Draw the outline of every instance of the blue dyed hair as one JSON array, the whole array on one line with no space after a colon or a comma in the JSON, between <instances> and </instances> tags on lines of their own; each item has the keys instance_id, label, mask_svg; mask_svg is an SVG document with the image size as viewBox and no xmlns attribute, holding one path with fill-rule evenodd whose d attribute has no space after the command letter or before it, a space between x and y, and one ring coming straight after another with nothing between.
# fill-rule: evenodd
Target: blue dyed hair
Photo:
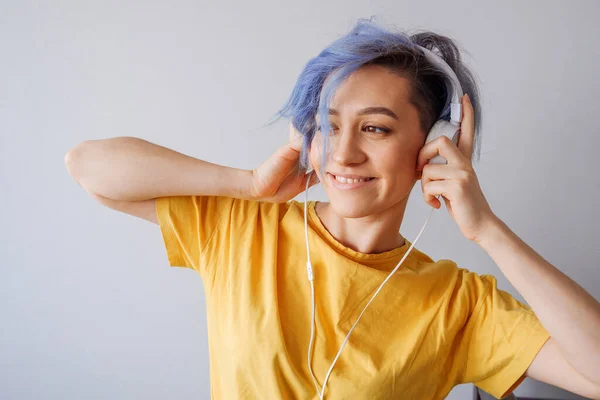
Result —
<instances>
[{"instance_id":1,"label":"blue dyed hair","mask_svg":"<svg viewBox=\"0 0 600 400\"><path fill-rule=\"evenodd\" d=\"M479 160L480 149L481 106L479 89L471 71L463 64L457 44L451 38L429 31L420 32L410 35L403 32L393 32L376 25L372 17L368 19L360 18L350 32L333 42L307 63L300 74L289 98L283 107L274 114L276 118L289 118L292 124L304 136L297 173L302 174L309 168L308 151L317 129L315 118L318 112L323 139L323 153L321 159L321 168L323 172L330 153L327 140L331 134L328 112L330 102L337 88L354 72L362 66L369 65L383 66L409 81L409 102L419 110L420 126L424 134L423 139L424 145L426 135L437 120L441 119L450 120L450 98L446 87L451 87L449 77L440 69L426 58L419 46L429 49L444 59L458 77L464 93L468 94L474 110L475 132L473 154L473 160Z\"/></svg>"}]
</instances>

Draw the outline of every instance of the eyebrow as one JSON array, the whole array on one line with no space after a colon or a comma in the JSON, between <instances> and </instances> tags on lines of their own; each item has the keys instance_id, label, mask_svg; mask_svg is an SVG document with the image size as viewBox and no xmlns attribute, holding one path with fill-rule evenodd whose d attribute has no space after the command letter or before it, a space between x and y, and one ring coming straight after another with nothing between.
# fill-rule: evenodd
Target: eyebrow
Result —
<instances>
[{"instance_id":1,"label":"eyebrow","mask_svg":"<svg viewBox=\"0 0 600 400\"><path fill-rule=\"evenodd\" d=\"M379 106L377 107L369 107L359 110L358 115L379 114L386 115L399 121L398 115L388 108ZM339 112L337 110L329 108L329 115L334 115L338 116Z\"/></svg>"}]
</instances>

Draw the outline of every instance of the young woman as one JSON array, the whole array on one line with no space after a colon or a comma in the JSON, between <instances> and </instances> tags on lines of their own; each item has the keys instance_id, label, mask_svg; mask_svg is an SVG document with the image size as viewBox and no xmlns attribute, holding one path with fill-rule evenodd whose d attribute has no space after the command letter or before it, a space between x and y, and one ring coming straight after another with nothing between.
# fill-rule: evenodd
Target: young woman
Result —
<instances>
[{"instance_id":1,"label":"young woman","mask_svg":"<svg viewBox=\"0 0 600 400\"><path fill-rule=\"evenodd\" d=\"M290 119L290 141L258 168L248 171L212 164L136 138L124 137L84 142L66 156L70 173L101 204L160 224L170 266L192 267L201 276L205 289L208 320L212 397L218 399L399 399L443 399L456 384L471 382L498 398L507 396L528 376L591 398L600 398L600 303L524 243L493 213L482 192L472 165L481 123L478 88L452 39L430 32L409 35L387 31L368 20L359 20L352 31L326 48L306 65L287 103L278 114ZM439 195L465 237L483 247L532 308L497 288L493 275L479 275L444 259L436 262L399 234L411 189L419 179L426 203L440 209ZM462 86L460 136L456 144L444 136L425 144L427 134L437 120L450 117L448 76L425 56L422 47L436 52L453 70ZM330 201L301 203L291 199L320 181ZM373 294L400 262L399 268L374 299ZM311 260L314 287L307 279L307 250ZM443 165L427 163L438 154L448 162Z\"/></svg>"}]
</instances>

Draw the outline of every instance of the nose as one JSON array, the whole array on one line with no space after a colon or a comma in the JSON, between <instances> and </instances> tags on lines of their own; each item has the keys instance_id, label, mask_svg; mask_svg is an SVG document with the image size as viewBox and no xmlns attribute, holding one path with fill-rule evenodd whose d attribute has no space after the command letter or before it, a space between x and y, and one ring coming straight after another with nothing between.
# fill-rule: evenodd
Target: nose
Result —
<instances>
[{"instance_id":1,"label":"nose","mask_svg":"<svg viewBox=\"0 0 600 400\"><path fill-rule=\"evenodd\" d=\"M328 139L331 140L332 150L332 160L339 165L346 165L361 164L367 157L361 148L360 139L360 135L357 135L354 127L349 127L347 128L339 129L337 133L336 132Z\"/></svg>"}]
</instances>

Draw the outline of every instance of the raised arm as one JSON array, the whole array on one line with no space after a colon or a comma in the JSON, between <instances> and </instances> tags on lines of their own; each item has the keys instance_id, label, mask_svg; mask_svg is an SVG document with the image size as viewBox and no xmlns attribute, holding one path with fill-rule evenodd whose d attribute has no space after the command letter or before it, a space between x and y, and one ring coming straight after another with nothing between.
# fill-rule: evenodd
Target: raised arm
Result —
<instances>
[{"instance_id":1,"label":"raised arm","mask_svg":"<svg viewBox=\"0 0 600 400\"><path fill-rule=\"evenodd\" d=\"M65 161L70 175L87 191L111 200L126 201L142 201L165 196L188 195L218 195L241 198L251 198L252 171L233 168L212 163L188 156L173 150L136 137L117 137L106 139L84 141L66 154Z\"/></svg>"},{"instance_id":2,"label":"raised arm","mask_svg":"<svg viewBox=\"0 0 600 400\"><path fill-rule=\"evenodd\" d=\"M84 141L68 152L65 157L65 163L70 174L88 193L94 199L105 206L157 223L154 198L171 196L223 196L243 199L273 202L283 202L293 198L304 190L308 176L301 173L298 168L299 151L302 139L290 123L290 142L280 147L259 167L252 170L246 170L223 166L192 157L136 137L118 137L106 139ZM314 175L309 186L315 185L318 181Z\"/></svg>"}]
</instances>

